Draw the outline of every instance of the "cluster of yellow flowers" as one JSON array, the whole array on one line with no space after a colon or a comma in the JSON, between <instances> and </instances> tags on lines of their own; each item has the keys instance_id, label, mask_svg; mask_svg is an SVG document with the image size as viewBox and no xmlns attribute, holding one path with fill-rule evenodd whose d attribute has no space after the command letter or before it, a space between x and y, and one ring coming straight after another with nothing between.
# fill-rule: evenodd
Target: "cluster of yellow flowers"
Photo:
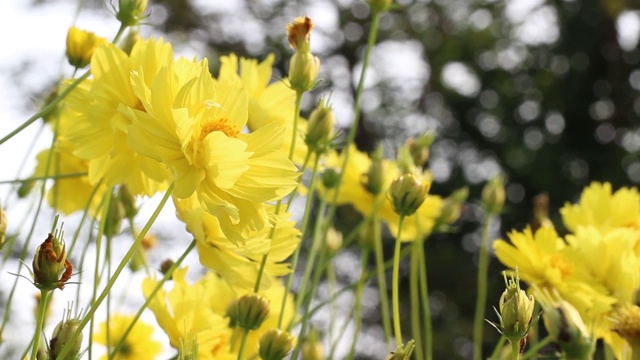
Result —
<instances>
[{"instance_id":1,"label":"cluster of yellow flowers","mask_svg":"<svg viewBox=\"0 0 640 360\"><path fill-rule=\"evenodd\" d=\"M562 238L549 221L543 221L543 226L535 230L527 228L522 231L512 231L509 235L510 243L501 239L494 243L495 253L499 260L511 269L517 269L523 281L535 286L530 289L535 298L559 297L577 309L593 339L602 338L611 347L618 358L628 351L627 341L635 340L623 337L625 329L621 328L625 313L636 304L640 270L640 194L636 188L621 188L613 193L611 184L594 182L584 190L578 204L567 203L560 211L565 226L569 233ZM636 334L640 327L640 323L635 323ZM551 299L556 302L561 299Z\"/></svg>"}]
</instances>

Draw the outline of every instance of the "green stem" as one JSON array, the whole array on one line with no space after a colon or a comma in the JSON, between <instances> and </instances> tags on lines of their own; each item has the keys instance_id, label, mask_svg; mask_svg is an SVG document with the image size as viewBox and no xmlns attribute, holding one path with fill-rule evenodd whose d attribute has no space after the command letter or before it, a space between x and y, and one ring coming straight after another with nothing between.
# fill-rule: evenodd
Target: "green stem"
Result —
<instances>
[{"instance_id":1,"label":"green stem","mask_svg":"<svg viewBox=\"0 0 640 360\"><path fill-rule=\"evenodd\" d=\"M474 331L473 335L474 345L474 360L482 360L483 334L484 317L486 304L487 290L487 280L489 257L488 249L489 233L492 217L489 213L485 218L482 230L482 235L479 259L479 265L477 282L478 286L474 322Z\"/></svg>"},{"instance_id":2,"label":"green stem","mask_svg":"<svg viewBox=\"0 0 640 360\"><path fill-rule=\"evenodd\" d=\"M419 293L419 280L420 276L419 271L419 257L418 253L423 250L419 246L419 241L414 241L411 246L412 250L410 258L410 301L411 315L412 337L415 341L415 353L417 359L425 359L423 349L421 329L420 304Z\"/></svg>"},{"instance_id":3,"label":"green stem","mask_svg":"<svg viewBox=\"0 0 640 360\"><path fill-rule=\"evenodd\" d=\"M363 300L362 297L366 280L367 271L368 265L368 261L369 251L366 247L362 247L361 254L361 273L359 281L356 288L355 297L355 314L354 318L355 326L353 338L349 354L347 358L350 359L354 359L356 346L362 323L362 304Z\"/></svg>"},{"instance_id":4,"label":"green stem","mask_svg":"<svg viewBox=\"0 0 640 360\"><path fill-rule=\"evenodd\" d=\"M431 360L433 356L433 337L432 324L428 292L426 260L422 240L415 240L420 244L418 253L420 269L419 273L420 277L420 297L422 301L423 315L423 320L425 328L424 332L426 352L426 359Z\"/></svg>"},{"instance_id":5,"label":"green stem","mask_svg":"<svg viewBox=\"0 0 640 360\"><path fill-rule=\"evenodd\" d=\"M506 337L502 336L501 336L496 345L491 355L490 360L496 360L500 359L500 355L502 351L505 342L507 341ZM526 359L526 354L525 357Z\"/></svg>"},{"instance_id":6,"label":"green stem","mask_svg":"<svg viewBox=\"0 0 640 360\"><path fill-rule=\"evenodd\" d=\"M142 240L149 230L152 225L155 221L166 203L170 197L174 187L173 182L169 187L156 209L138 235L134 243L126 253L102 292L92 305L87 313L72 336L72 338L61 350L58 358L63 358L68 354L71 349L71 345L79 335L87 324L93 317L98 308L102 302L109 294L117 279L132 257L135 253Z\"/></svg>"},{"instance_id":7,"label":"green stem","mask_svg":"<svg viewBox=\"0 0 640 360\"><path fill-rule=\"evenodd\" d=\"M47 305L49 297L51 291L42 289L41 292L41 296L38 309L38 314L35 332L33 339L33 345L31 355L31 360L35 360L39 349L39 345L42 334L46 312Z\"/></svg>"},{"instance_id":8,"label":"green stem","mask_svg":"<svg viewBox=\"0 0 640 360\"><path fill-rule=\"evenodd\" d=\"M165 282L171 278L174 272L181 264L188 254L192 251L196 244L196 240L194 239L180 257L175 261L146 298L142 306L139 308L132 321L122 335L110 354L110 358L115 358L116 354L120 351L127 337L130 333L143 312L153 300L158 292L163 286Z\"/></svg>"},{"instance_id":9,"label":"green stem","mask_svg":"<svg viewBox=\"0 0 640 360\"><path fill-rule=\"evenodd\" d=\"M89 173L86 172L79 172L75 173L70 173L60 174L48 176L35 176L23 179L19 179L9 180L0 181L0 184L21 183L32 181L55 179L59 179L76 178L85 176Z\"/></svg>"},{"instance_id":10,"label":"green stem","mask_svg":"<svg viewBox=\"0 0 640 360\"><path fill-rule=\"evenodd\" d=\"M545 338L541 340L530 346L529 350L523 355L522 360L524 360L530 358L534 356L543 348L550 343L554 341L553 340L550 336L546 336Z\"/></svg>"},{"instance_id":11,"label":"green stem","mask_svg":"<svg viewBox=\"0 0 640 360\"><path fill-rule=\"evenodd\" d=\"M511 345L511 359L514 360L521 360L520 347L519 341L510 341Z\"/></svg>"},{"instance_id":12,"label":"green stem","mask_svg":"<svg viewBox=\"0 0 640 360\"><path fill-rule=\"evenodd\" d=\"M370 220L373 222L374 230L374 246L378 286L382 316L382 320L387 351L391 352L391 322L390 324L391 317L389 313L389 303L385 273L383 248L382 247L382 240L380 224L376 215Z\"/></svg>"},{"instance_id":13,"label":"green stem","mask_svg":"<svg viewBox=\"0 0 640 360\"><path fill-rule=\"evenodd\" d=\"M329 291L329 299L333 299L336 292L337 286L337 281L336 276L335 269L333 265L333 259L329 259L327 262L327 266L326 270L327 280ZM335 301L331 301L329 305L330 318L329 325L328 333L329 343L333 342L334 336L334 326L336 326L337 309L337 305Z\"/></svg>"},{"instance_id":14,"label":"green stem","mask_svg":"<svg viewBox=\"0 0 640 360\"><path fill-rule=\"evenodd\" d=\"M297 137L298 133L298 129L299 115L301 107L301 103L304 92L302 91L297 91L296 94L294 113L294 118L292 136L291 143L289 151L289 160L293 160L293 158L295 151Z\"/></svg>"},{"instance_id":15,"label":"green stem","mask_svg":"<svg viewBox=\"0 0 640 360\"><path fill-rule=\"evenodd\" d=\"M247 329L243 329L243 335L241 340L241 344L240 348L238 352L238 360L245 360L244 353L245 353L246 343L248 338L249 332L249 330Z\"/></svg>"},{"instance_id":16,"label":"green stem","mask_svg":"<svg viewBox=\"0 0 640 360\"><path fill-rule=\"evenodd\" d=\"M392 288L393 317L396 341L398 349L402 349L403 343L401 331L400 316L399 291L399 269L400 263L401 241L401 235L404 219L404 215L400 215L397 236L395 240L394 258L393 265Z\"/></svg>"}]
</instances>

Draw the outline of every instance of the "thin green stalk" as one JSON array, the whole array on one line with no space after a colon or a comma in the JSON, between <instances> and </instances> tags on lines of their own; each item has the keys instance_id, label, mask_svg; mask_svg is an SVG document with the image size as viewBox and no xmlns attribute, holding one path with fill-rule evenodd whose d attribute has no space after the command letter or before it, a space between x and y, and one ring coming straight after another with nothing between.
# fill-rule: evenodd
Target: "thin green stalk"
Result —
<instances>
[{"instance_id":1,"label":"thin green stalk","mask_svg":"<svg viewBox=\"0 0 640 360\"><path fill-rule=\"evenodd\" d=\"M333 299L336 292L337 286L337 281L335 271L333 264L333 259L329 259L327 262L327 266L326 270L328 287L329 291L329 299ZM336 321L337 313L336 303L333 300L329 305L330 318L329 323L328 336L330 344L334 338L333 332Z\"/></svg>"},{"instance_id":2,"label":"thin green stalk","mask_svg":"<svg viewBox=\"0 0 640 360\"><path fill-rule=\"evenodd\" d=\"M487 280L489 257L488 251L489 233L492 218L491 214L487 214L483 223L481 244L479 258L479 265L477 282L478 286L474 322L474 331L473 335L474 343L474 360L482 360L483 334L484 317L486 304L487 290Z\"/></svg>"},{"instance_id":3,"label":"thin green stalk","mask_svg":"<svg viewBox=\"0 0 640 360\"><path fill-rule=\"evenodd\" d=\"M368 264L369 251L366 247L362 247L361 254L361 273L360 278L356 287L355 298L356 303L354 320L355 326L354 333L349 354L347 358L349 359L353 359L355 355L356 346L362 323L362 299L367 272Z\"/></svg>"},{"instance_id":4,"label":"thin green stalk","mask_svg":"<svg viewBox=\"0 0 640 360\"><path fill-rule=\"evenodd\" d=\"M92 304L89 310L72 336L72 338L61 350L59 354L59 358L63 358L68 354L71 349L71 345L87 324L93 317L99 306L109 293L114 285L120 274L126 266L144 237L147 233L152 225L155 221L166 203L170 197L174 187L173 182L169 187L156 209L138 235L134 243L126 253L106 285L104 289L97 299Z\"/></svg>"},{"instance_id":5,"label":"thin green stalk","mask_svg":"<svg viewBox=\"0 0 640 360\"><path fill-rule=\"evenodd\" d=\"M401 235L404 219L404 215L400 215L397 235L395 243L392 282L392 299L394 327L397 346L401 350L403 346L403 343L401 331L400 316L399 291L399 268L400 262L401 240Z\"/></svg>"},{"instance_id":6,"label":"thin green stalk","mask_svg":"<svg viewBox=\"0 0 640 360\"><path fill-rule=\"evenodd\" d=\"M524 360L533 357L543 348L550 343L554 341L553 340L550 336L546 336L546 337L530 346L529 350L523 355L522 360Z\"/></svg>"},{"instance_id":7,"label":"thin green stalk","mask_svg":"<svg viewBox=\"0 0 640 360\"><path fill-rule=\"evenodd\" d=\"M427 360L431 360L433 356L433 334L429 300L428 292L426 259L423 246L423 240L419 239L415 240L420 244L418 253L420 269L419 273L420 277L420 297L422 301L423 315L423 320L425 328L424 335L426 358Z\"/></svg>"},{"instance_id":8,"label":"thin green stalk","mask_svg":"<svg viewBox=\"0 0 640 360\"><path fill-rule=\"evenodd\" d=\"M243 336L242 336L240 348L238 352L238 360L243 360L245 359L244 355L246 346L247 338L248 340L249 331L248 329L244 329L243 332Z\"/></svg>"},{"instance_id":9,"label":"thin green stalk","mask_svg":"<svg viewBox=\"0 0 640 360\"><path fill-rule=\"evenodd\" d=\"M374 249L375 255L378 286L382 316L382 320L386 345L389 352L392 350L391 343L391 317L389 313L389 303L385 273L384 262L384 257L382 245L382 240L380 224L378 220L377 216L373 216L371 220L374 225Z\"/></svg>"},{"instance_id":10,"label":"thin green stalk","mask_svg":"<svg viewBox=\"0 0 640 360\"><path fill-rule=\"evenodd\" d=\"M502 336L501 336L496 345L491 355L490 360L498 360L503 347L505 342L507 341L506 337ZM524 358L526 358L526 353Z\"/></svg>"},{"instance_id":11,"label":"thin green stalk","mask_svg":"<svg viewBox=\"0 0 640 360\"><path fill-rule=\"evenodd\" d=\"M302 91L297 91L296 94L295 104L294 111L294 118L292 136L291 143L288 156L289 160L293 160L298 132L299 115L301 107L301 103L304 92Z\"/></svg>"},{"instance_id":12,"label":"thin green stalk","mask_svg":"<svg viewBox=\"0 0 640 360\"><path fill-rule=\"evenodd\" d=\"M410 299L411 319L412 337L415 341L415 349L414 349L417 359L426 359L424 356L422 332L421 327L420 307L419 282L420 275L419 272L419 257L418 253L423 250L418 245L418 241L416 240L411 244L412 250L410 260Z\"/></svg>"},{"instance_id":13,"label":"thin green stalk","mask_svg":"<svg viewBox=\"0 0 640 360\"><path fill-rule=\"evenodd\" d=\"M520 347L519 341L510 341L511 345L511 359L514 360L521 360Z\"/></svg>"},{"instance_id":14,"label":"thin green stalk","mask_svg":"<svg viewBox=\"0 0 640 360\"><path fill-rule=\"evenodd\" d=\"M145 301L135 314L132 321L123 333L118 342L111 351L109 357L115 357L122 347L127 337L144 311L155 297L158 292L163 286L166 281L172 277L174 272L181 264L189 253L192 251L196 244L196 240L194 239L180 257L170 266L168 270L146 298Z\"/></svg>"},{"instance_id":15,"label":"thin green stalk","mask_svg":"<svg viewBox=\"0 0 640 360\"><path fill-rule=\"evenodd\" d=\"M338 337L334 341L330 343L330 350L331 348L329 355L327 356L327 360L333 360L335 352L338 347L338 345L339 341L343 338L350 323L349 319L345 319L345 320L341 328L338 333ZM351 307L350 311L348 313L352 313L355 309L356 303L354 302Z\"/></svg>"},{"instance_id":16,"label":"thin green stalk","mask_svg":"<svg viewBox=\"0 0 640 360\"><path fill-rule=\"evenodd\" d=\"M0 185L1 184L22 183L30 181L34 181L54 179L60 179L75 178L85 176L89 173L85 172L78 172L76 173L71 173L61 174L46 176L35 176L27 178L21 179L17 179L0 181Z\"/></svg>"},{"instance_id":17,"label":"thin green stalk","mask_svg":"<svg viewBox=\"0 0 640 360\"><path fill-rule=\"evenodd\" d=\"M31 360L35 360L39 349L39 344L42 337L42 333L44 324L44 320L46 315L46 310L49 297L51 291L47 290L41 289L41 296L38 309L38 314L35 332L33 339L33 345L31 355Z\"/></svg>"}]
</instances>

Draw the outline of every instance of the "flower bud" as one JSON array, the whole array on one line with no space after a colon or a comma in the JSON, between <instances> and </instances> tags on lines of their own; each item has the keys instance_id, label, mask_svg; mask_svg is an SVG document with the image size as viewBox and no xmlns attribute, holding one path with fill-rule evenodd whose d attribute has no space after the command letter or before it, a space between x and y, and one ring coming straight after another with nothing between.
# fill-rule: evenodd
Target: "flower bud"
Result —
<instances>
[{"instance_id":1,"label":"flower bud","mask_svg":"<svg viewBox=\"0 0 640 360\"><path fill-rule=\"evenodd\" d=\"M383 148L380 146L372 153L371 158L372 161L368 171L363 177L362 185L364 186L367 191L374 195L377 195L383 192L384 183L385 177L383 165Z\"/></svg>"},{"instance_id":2,"label":"flower bud","mask_svg":"<svg viewBox=\"0 0 640 360\"><path fill-rule=\"evenodd\" d=\"M528 334L533 317L533 313L535 302L532 295L528 296L525 291L520 289L519 278L517 272L511 274L511 279L507 279L506 272L503 272L506 288L501 297L499 303L499 308L501 324L501 329L504 336L512 342L524 339Z\"/></svg>"},{"instance_id":3,"label":"flower bud","mask_svg":"<svg viewBox=\"0 0 640 360\"><path fill-rule=\"evenodd\" d=\"M137 42L139 40L142 38L139 33L138 31L134 31L132 28L127 35L120 44L119 46L125 53L130 55L132 50L134 46Z\"/></svg>"},{"instance_id":4,"label":"flower bud","mask_svg":"<svg viewBox=\"0 0 640 360\"><path fill-rule=\"evenodd\" d=\"M394 0L369 0L368 2L371 9L373 13L379 13L384 12L389 10L393 1Z\"/></svg>"},{"instance_id":5,"label":"flower bud","mask_svg":"<svg viewBox=\"0 0 640 360\"><path fill-rule=\"evenodd\" d=\"M331 142L333 139L333 134L335 123L335 116L333 110L323 97L316 108L311 114L309 118L307 132L305 139L305 143L307 144L310 151L320 154L329 150Z\"/></svg>"},{"instance_id":6,"label":"flower bud","mask_svg":"<svg viewBox=\"0 0 640 360\"><path fill-rule=\"evenodd\" d=\"M124 217L131 220L135 217L138 212L135 196L134 196L126 185L121 185L118 191L117 199L121 203L124 213Z\"/></svg>"},{"instance_id":7,"label":"flower bud","mask_svg":"<svg viewBox=\"0 0 640 360\"><path fill-rule=\"evenodd\" d=\"M34 283L39 289L48 290L52 290L56 288L64 289L65 284L70 278L72 274L72 264L67 260L64 242L61 234L59 239L57 231L55 236L50 233L47 238L36 250L33 262L33 273Z\"/></svg>"},{"instance_id":8,"label":"flower bud","mask_svg":"<svg viewBox=\"0 0 640 360\"><path fill-rule=\"evenodd\" d=\"M426 198L431 185L430 182L420 179L415 175L411 173L402 175L393 181L389 190L390 200L396 213L402 216L408 216L413 215L422 204Z\"/></svg>"},{"instance_id":9,"label":"flower bud","mask_svg":"<svg viewBox=\"0 0 640 360\"><path fill-rule=\"evenodd\" d=\"M324 350L321 341L310 341L308 340L303 343L302 348L302 360L324 360Z\"/></svg>"},{"instance_id":10,"label":"flower bud","mask_svg":"<svg viewBox=\"0 0 640 360\"><path fill-rule=\"evenodd\" d=\"M552 339L559 345L567 359L586 359L591 357L587 356L592 352L593 344L586 326L576 308L572 306L569 302L562 300L552 302L545 300L540 302L544 310L542 313L542 319L551 339Z\"/></svg>"},{"instance_id":11,"label":"flower bud","mask_svg":"<svg viewBox=\"0 0 640 360\"><path fill-rule=\"evenodd\" d=\"M461 215L464 204L468 196L468 192L469 192L467 187L463 187L455 191L448 197L444 199L440 215L436 222L438 228L443 228L446 230L447 227L457 221Z\"/></svg>"},{"instance_id":12,"label":"flower bud","mask_svg":"<svg viewBox=\"0 0 640 360\"><path fill-rule=\"evenodd\" d=\"M269 314L270 310L268 299L258 294L253 293L242 296L235 301L231 303L227 309L227 316L230 317L230 327L238 326L247 330L255 330L259 328Z\"/></svg>"},{"instance_id":13,"label":"flower bud","mask_svg":"<svg viewBox=\"0 0 640 360\"><path fill-rule=\"evenodd\" d=\"M74 26L68 29L66 44L66 55L69 63L76 68L83 68L89 64L94 51L98 46L106 42L106 39L101 37L96 36L93 32L85 31Z\"/></svg>"},{"instance_id":14,"label":"flower bud","mask_svg":"<svg viewBox=\"0 0 640 360\"><path fill-rule=\"evenodd\" d=\"M169 271L172 266L174 265L174 261L170 259L165 259L161 264L159 269L161 273L166 275Z\"/></svg>"},{"instance_id":15,"label":"flower bud","mask_svg":"<svg viewBox=\"0 0 640 360\"><path fill-rule=\"evenodd\" d=\"M296 342L295 337L291 336L285 331L278 329L271 329L262 335L259 344L259 354L261 359L266 360L283 360L293 348Z\"/></svg>"},{"instance_id":16,"label":"flower bud","mask_svg":"<svg viewBox=\"0 0 640 360\"><path fill-rule=\"evenodd\" d=\"M67 352L67 356L64 357L70 359L75 359L79 358L82 341L82 333L79 333L78 336L74 336L74 334L80 325L81 321L79 319L71 318L70 313L68 311L66 320L59 322L56 326L54 330L49 344L50 352L50 359L58 359L58 355L63 348L70 342L72 343L71 350Z\"/></svg>"},{"instance_id":17,"label":"flower bud","mask_svg":"<svg viewBox=\"0 0 640 360\"><path fill-rule=\"evenodd\" d=\"M531 226L533 231L534 231L541 227L553 227L553 223L551 221L549 217L549 197L547 193L542 193L535 196L533 200L534 207L533 212L534 215Z\"/></svg>"},{"instance_id":18,"label":"flower bud","mask_svg":"<svg viewBox=\"0 0 640 360\"><path fill-rule=\"evenodd\" d=\"M495 215L499 214L502 210L505 200L505 191L502 179L498 176L496 176L487 183L483 189L481 194L483 205L486 211L490 214Z\"/></svg>"},{"instance_id":19,"label":"flower bud","mask_svg":"<svg viewBox=\"0 0 640 360\"><path fill-rule=\"evenodd\" d=\"M310 52L295 52L291 59L289 66L289 75L290 87L294 90L300 92L304 92L312 90L316 84L316 79L319 73L320 67L320 60Z\"/></svg>"},{"instance_id":20,"label":"flower bud","mask_svg":"<svg viewBox=\"0 0 640 360\"><path fill-rule=\"evenodd\" d=\"M20 199L27 197L30 194L34 187L37 181L33 180L27 180L22 182L17 191L17 194Z\"/></svg>"},{"instance_id":21,"label":"flower bud","mask_svg":"<svg viewBox=\"0 0 640 360\"><path fill-rule=\"evenodd\" d=\"M406 143L412 158L415 166L422 167L426 164L429 158L429 149L435 138L434 134L423 134L416 138L410 138Z\"/></svg>"},{"instance_id":22,"label":"flower bud","mask_svg":"<svg viewBox=\"0 0 640 360\"><path fill-rule=\"evenodd\" d=\"M323 171L322 176L322 178L321 176L323 186L328 189L331 189L338 185L341 176L339 170L334 168L328 168Z\"/></svg>"},{"instance_id":23,"label":"flower bud","mask_svg":"<svg viewBox=\"0 0 640 360\"><path fill-rule=\"evenodd\" d=\"M125 214L125 210L121 202L116 198L109 203L109 210L108 210L105 222L104 234L109 238L112 238L116 235L120 233L120 228Z\"/></svg>"},{"instance_id":24,"label":"flower bud","mask_svg":"<svg viewBox=\"0 0 640 360\"><path fill-rule=\"evenodd\" d=\"M5 243L6 238L6 234L8 225L8 221L6 213L3 209L0 208L0 249L2 249Z\"/></svg>"},{"instance_id":25,"label":"flower bud","mask_svg":"<svg viewBox=\"0 0 640 360\"><path fill-rule=\"evenodd\" d=\"M145 13L148 4L148 0L119 0L119 8L116 13L116 17L123 25L128 27L137 25L140 22L146 18Z\"/></svg>"},{"instance_id":26,"label":"flower bud","mask_svg":"<svg viewBox=\"0 0 640 360\"><path fill-rule=\"evenodd\" d=\"M343 243L343 236L341 232L337 231L334 227L330 227L327 232L326 239L325 238L327 248L330 253L334 254L338 252L341 248Z\"/></svg>"}]
</instances>

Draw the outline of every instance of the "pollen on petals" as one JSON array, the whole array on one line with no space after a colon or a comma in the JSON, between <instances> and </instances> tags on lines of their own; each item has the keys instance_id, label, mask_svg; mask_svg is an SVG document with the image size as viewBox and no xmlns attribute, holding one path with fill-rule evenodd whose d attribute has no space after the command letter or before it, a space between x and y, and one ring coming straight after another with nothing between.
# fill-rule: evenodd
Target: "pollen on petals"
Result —
<instances>
[{"instance_id":1,"label":"pollen on petals","mask_svg":"<svg viewBox=\"0 0 640 360\"><path fill-rule=\"evenodd\" d=\"M239 130L235 127L233 123L226 118L219 118L214 120L210 120L203 123L201 129L199 136L199 140L203 140L206 136L213 132L218 131L222 132L229 137L233 137L235 138L240 134Z\"/></svg>"}]
</instances>

